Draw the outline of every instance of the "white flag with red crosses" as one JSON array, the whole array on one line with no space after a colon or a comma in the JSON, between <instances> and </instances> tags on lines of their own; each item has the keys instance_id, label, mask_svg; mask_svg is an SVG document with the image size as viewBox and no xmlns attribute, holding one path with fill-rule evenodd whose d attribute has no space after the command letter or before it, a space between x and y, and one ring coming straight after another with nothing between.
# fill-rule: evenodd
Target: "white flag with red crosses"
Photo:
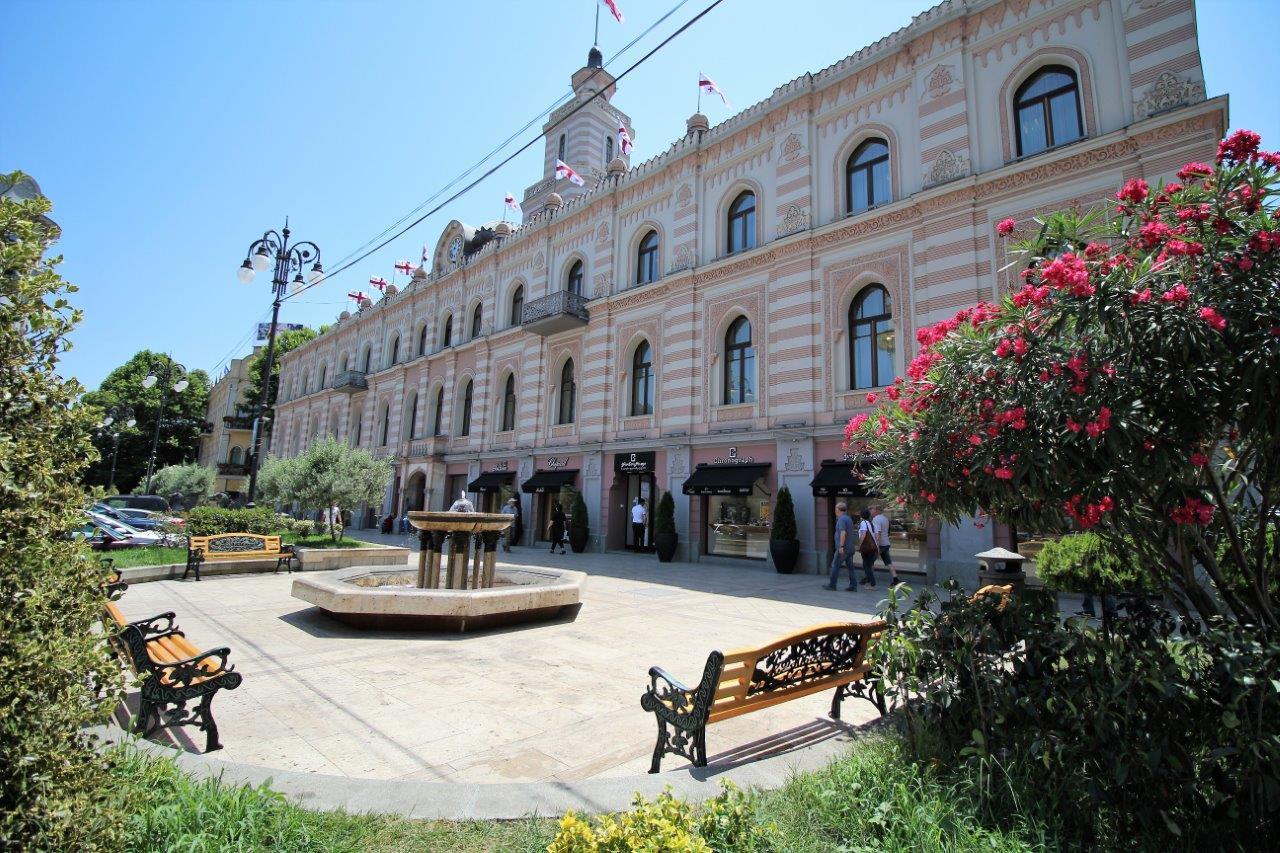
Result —
<instances>
[{"instance_id":1,"label":"white flag with red crosses","mask_svg":"<svg viewBox=\"0 0 1280 853\"><path fill-rule=\"evenodd\" d=\"M618 23L623 23L625 19L622 11L616 0L600 0L601 5L605 6Z\"/></svg>"},{"instance_id":2,"label":"white flag with red crosses","mask_svg":"<svg viewBox=\"0 0 1280 853\"><path fill-rule=\"evenodd\" d=\"M585 181L578 173L562 161L557 159L555 165L555 177L558 179L566 179L578 186L585 186Z\"/></svg>"},{"instance_id":3,"label":"white flag with red crosses","mask_svg":"<svg viewBox=\"0 0 1280 853\"><path fill-rule=\"evenodd\" d=\"M506 207L514 212L518 216L522 216L522 210L521 206L512 193L507 193L504 199L504 203Z\"/></svg>"},{"instance_id":4,"label":"white flag with red crosses","mask_svg":"<svg viewBox=\"0 0 1280 853\"><path fill-rule=\"evenodd\" d=\"M625 125L620 122L617 131L618 144L620 152L625 156L629 156L631 152L633 145L632 141L626 129Z\"/></svg>"},{"instance_id":5,"label":"white flag with red crosses","mask_svg":"<svg viewBox=\"0 0 1280 853\"><path fill-rule=\"evenodd\" d=\"M720 96L725 106L728 107L728 102L723 92L713 80L704 74L700 74L699 86L702 91L711 94L716 94Z\"/></svg>"}]
</instances>

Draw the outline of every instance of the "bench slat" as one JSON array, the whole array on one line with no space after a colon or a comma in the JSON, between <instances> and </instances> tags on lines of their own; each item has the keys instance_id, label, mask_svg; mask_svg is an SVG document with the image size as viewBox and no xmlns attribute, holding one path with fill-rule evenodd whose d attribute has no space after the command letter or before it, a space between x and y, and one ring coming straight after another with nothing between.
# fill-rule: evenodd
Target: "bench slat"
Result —
<instances>
[{"instance_id":1,"label":"bench slat","mask_svg":"<svg viewBox=\"0 0 1280 853\"><path fill-rule=\"evenodd\" d=\"M844 684L849 684L863 679L869 668L864 667L860 670L848 672L840 676L809 683L802 687L768 694L762 694L736 703L714 704L708 719L708 724L714 723L816 693L832 689Z\"/></svg>"}]
</instances>

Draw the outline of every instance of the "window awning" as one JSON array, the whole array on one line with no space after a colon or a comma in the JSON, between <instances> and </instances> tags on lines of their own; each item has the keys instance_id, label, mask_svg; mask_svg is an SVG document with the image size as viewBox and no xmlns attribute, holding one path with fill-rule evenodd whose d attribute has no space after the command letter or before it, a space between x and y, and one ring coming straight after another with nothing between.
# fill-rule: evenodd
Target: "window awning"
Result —
<instances>
[{"instance_id":1,"label":"window awning","mask_svg":"<svg viewBox=\"0 0 1280 853\"><path fill-rule=\"evenodd\" d=\"M824 460L815 478L811 483L814 496L819 497L833 496L852 497L867 497L871 494L854 474L855 465L851 462L840 460Z\"/></svg>"},{"instance_id":2,"label":"window awning","mask_svg":"<svg viewBox=\"0 0 1280 853\"><path fill-rule=\"evenodd\" d=\"M502 487L510 484L514 476L513 472L483 472L467 486L467 491L484 493L498 491Z\"/></svg>"},{"instance_id":3,"label":"window awning","mask_svg":"<svg viewBox=\"0 0 1280 853\"><path fill-rule=\"evenodd\" d=\"M537 470L531 478L522 484L522 491L526 493L538 493L558 490L562 487L571 483L577 478L578 469L562 469L558 470Z\"/></svg>"},{"instance_id":4,"label":"window awning","mask_svg":"<svg viewBox=\"0 0 1280 853\"><path fill-rule=\"evenodd\" d=\"M767 474L770 463L753 464L699 465L684 483L682 491L687 495L751 495L755 482Z\"/></svg>"}]
</instances>

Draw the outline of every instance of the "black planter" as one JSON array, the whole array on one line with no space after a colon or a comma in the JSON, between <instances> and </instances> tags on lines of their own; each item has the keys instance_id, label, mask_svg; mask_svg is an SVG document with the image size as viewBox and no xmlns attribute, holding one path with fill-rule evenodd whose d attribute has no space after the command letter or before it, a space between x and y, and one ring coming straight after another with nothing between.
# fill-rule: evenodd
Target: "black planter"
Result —
<instances>
[{"instance_id":1,"label":"black planter","mask_svg":"<svg viewBox=\"0 0 1280 853\"><path fill-rule=\"evenodd\" d=\"M588 529L584 528L570 528L568 531L568 537L570 546L574 553L584 553L589 535Z\"/></svg>"},{"instance_id":2,"label":"black planter","mask_svg":"<svg viewBox=\"0 0 1280 853\"><path fill-rule=\"evenodd\" d=\"M794 572L799 557L800 545L798 539L770 539L769 548L777 573L789 574Z\"/></svg>"},{"instance_id":3,"label":"black planter","mask_svg":"<svg viewBox=\"0 0 1280 853\"><path fill-rule=\"evenodd\" d=\"M678 534L674 532L665 533L660 532L654 534L654 545L658 556L659 562L666 563L673 561L678 541Z\"/></svg>"}]
</instances>

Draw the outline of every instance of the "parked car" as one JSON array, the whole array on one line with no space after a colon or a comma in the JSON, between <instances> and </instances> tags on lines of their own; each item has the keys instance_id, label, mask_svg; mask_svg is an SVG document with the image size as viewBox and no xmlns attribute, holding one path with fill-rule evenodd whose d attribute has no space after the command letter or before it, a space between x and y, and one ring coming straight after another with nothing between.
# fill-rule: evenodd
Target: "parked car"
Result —
<instances>
[{"instance_id":1,"label":"parked car","mask_svg":"<svg viewBox=\"0 0 1280 853\"><path fill-rule=\"evenodd\" d=\"M183 537L177 535L141 529L123 520L92 511L87 511L89 518L100 526L109 529L128 545L149 546L179 547L182 543Z\"/></svg>"},{"instance_id":2,"label":"parked car","mask_svg":"<svg viewBox=\"0 0 1280 853\"><path fill-rule=\"evenodd\" d=\"M108 550L141 547L129 542L122 532L116 530L93 519L87 515L81 527L70 530L68 536L73 539L86 541L95 550Z\"/></svg>"},{"instance_id":3,"label":"parked car","mask_svg":"<svg viewBox=\"0 0 1280 853\"><path fill-rule=\"evenodd\" d=\"M181 527L186 524L183 518L149 510L129 508L120 508L113 511L118 518L134 526L144 530L154 530L169 525Z\"/></svg>"},{"instance_id":4,"label":"parked car","mask_svg":"<svg viewBox=\"0 0 1280 853\"><path fill-rule=\"evenodd\" d=\"M167 514L171 509L168 499L158 495L117 495L105 498L102 502L114 509L126 508L143 509Z\"/></svg>"}]
</instances>

